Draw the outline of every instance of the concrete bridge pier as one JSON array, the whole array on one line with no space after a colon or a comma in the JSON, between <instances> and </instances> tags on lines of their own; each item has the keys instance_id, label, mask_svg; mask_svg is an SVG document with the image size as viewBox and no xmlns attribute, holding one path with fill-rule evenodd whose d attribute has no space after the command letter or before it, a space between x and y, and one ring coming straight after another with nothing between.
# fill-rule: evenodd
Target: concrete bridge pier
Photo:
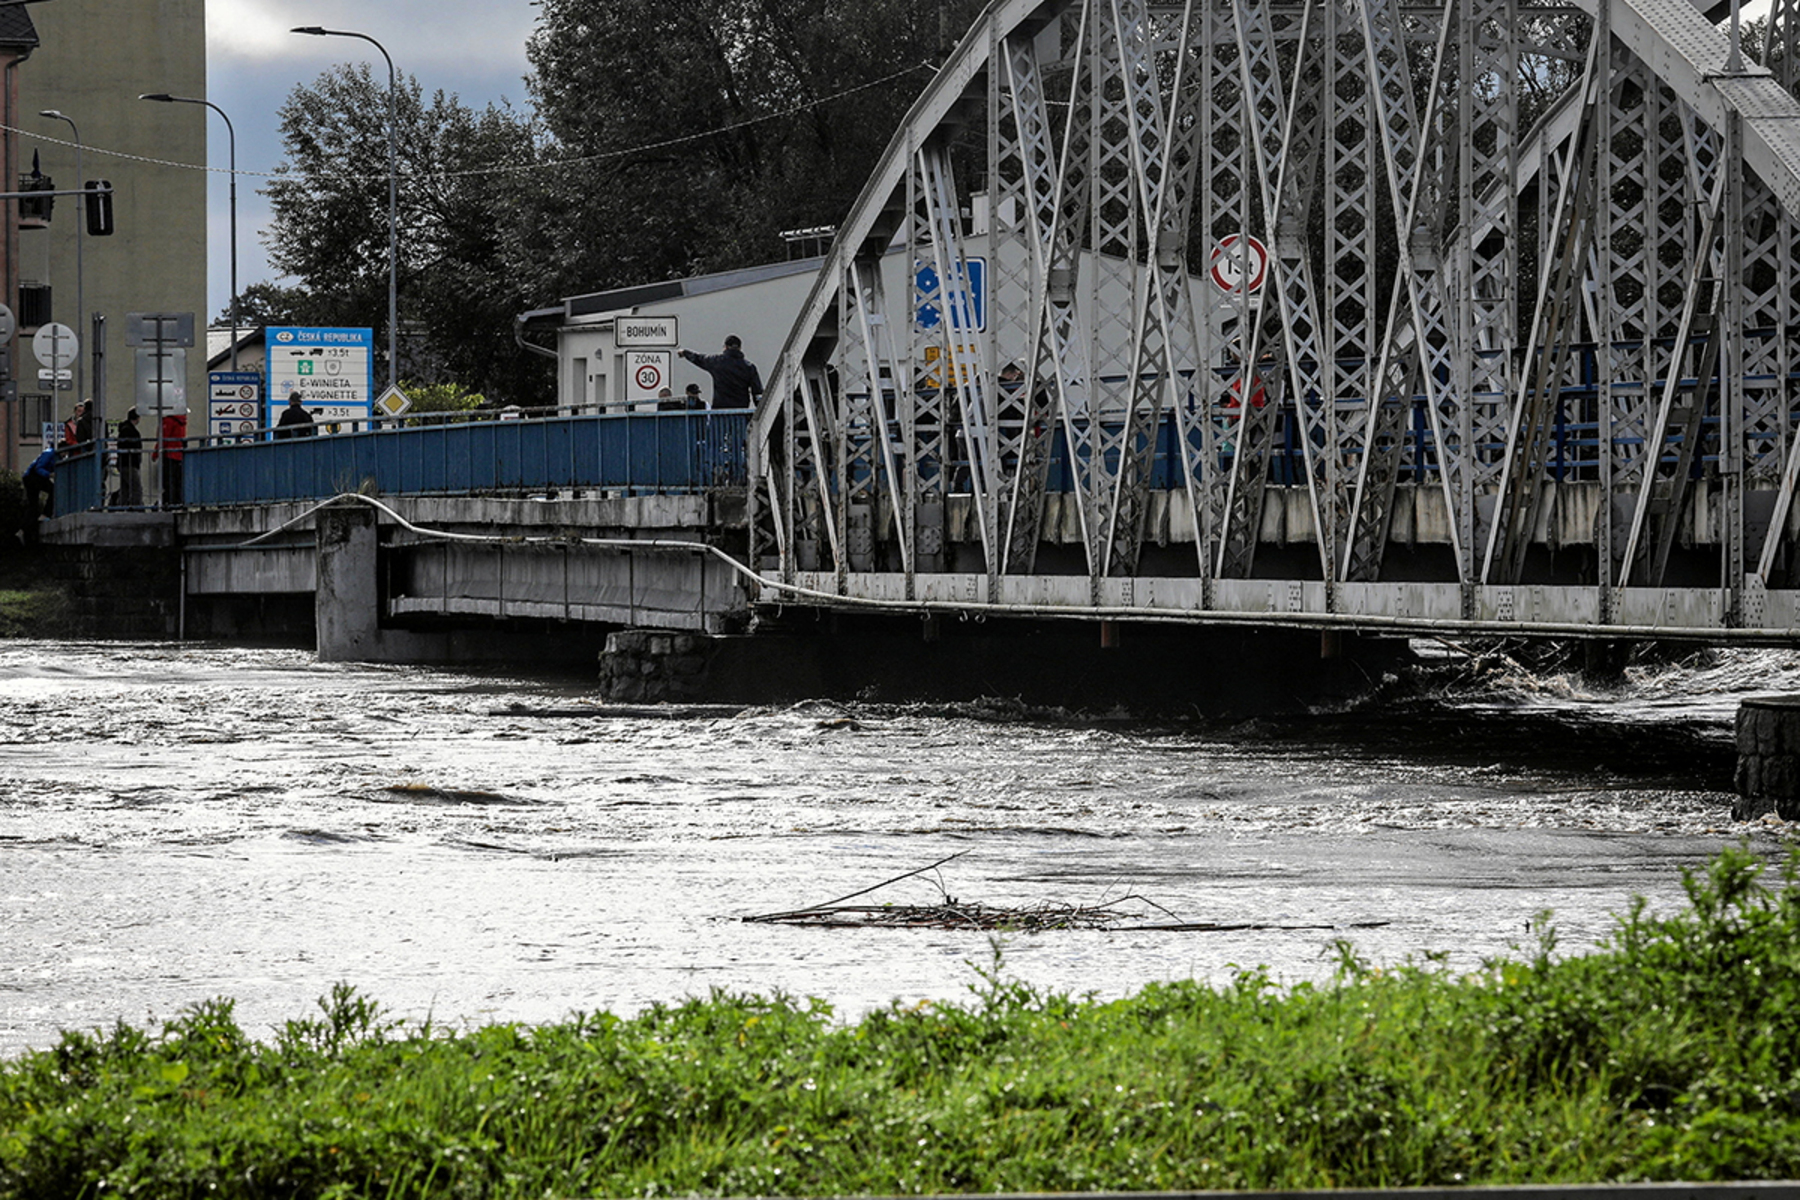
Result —
<instances>
[{"instance_id":1,"label":"concrete bridge pier","mask_svg":"<svg viewBox=\"0 0 1800 1200\"><path fill-rule=\"evenodd\" d=\"M382 619L386 605L380 577L378 515L370 506L344 502L320 510L315 517L317 547L314 601L316 654L320 662L454 662L463 650L456 635L385 628Z\"/></svg>"},{"instance_id":2,"label":"concrete bridge pier","mask_svg":"<svg viewBox=\"0 0 1800 1200\"><path fill-rule=\"evenodd\" d=\"M364 506L339 504L320 511L314 516L317 542L315 606L316 654L321 662L367 661L376 658L383 634L379 627L379 592L377 570L377 527L375 511Z\"/></svg>"},{"instance_id":3,"label":"concrete bridge pier","mask_svg":"<svg viewBox=\"0 0 1800 1200\"><path fill-rule=\"evenodd\" d=\"M1773 813L1785 820L1800 820L1800 695L1755 697L1741 703L1736 718L1736 758L1735 789L1740 797L1733 807L1733 818L1744 821Z\"/></svg>"}]
</instances>

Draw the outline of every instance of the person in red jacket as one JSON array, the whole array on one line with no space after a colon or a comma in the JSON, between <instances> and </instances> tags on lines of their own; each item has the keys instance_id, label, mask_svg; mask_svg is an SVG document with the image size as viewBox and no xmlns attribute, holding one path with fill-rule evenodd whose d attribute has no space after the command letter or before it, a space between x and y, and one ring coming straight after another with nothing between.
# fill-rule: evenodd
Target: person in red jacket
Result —
<instances>
[{"instance_id":1,"label":"person in red jacket","mask_svg":"<svg viewBox=\"0 0 1800 1200\"><path fill-rule=\"evenodd\" d=\"M72 415L63 425L61 444L66 447L72 447L92 440L92 423L90 413L90 401L84 400L76 405Z\"/></svg>"},{"instance_id":2,"label":"person in red jacket","mask_svg":"<svg viewBox=\"0 0 1800 1200\"><path fill-rule=\"evenodd\" d=\"M153 462L160 458L162 465L162 502L165 507L176 507L182 505L184 444L188 419L185 412L167 414L162 419L160 437L152 453Z\"/></svg>"}]
</instances>

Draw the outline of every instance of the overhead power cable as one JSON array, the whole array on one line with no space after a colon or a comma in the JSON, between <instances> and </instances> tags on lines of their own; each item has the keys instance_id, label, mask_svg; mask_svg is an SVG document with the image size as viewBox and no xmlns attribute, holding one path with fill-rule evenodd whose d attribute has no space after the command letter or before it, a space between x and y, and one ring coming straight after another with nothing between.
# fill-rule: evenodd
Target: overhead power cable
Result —
<instances>
[{"instance_id":1,"label":"overhead power cable","mask_svg":"<svg viewBox=\"0 0 1800 1200\"><path fill-rule=\"evenodd\" d=\"M555 160L437 172L399 173L401 180L426 181L555 170L619 159L702 140L771 121L790 117L888 83L918 70L936 71L936 66L922 62L880 78L784 109L690 134L673 137L618 150ZM102 155L122 160L178 169L230 174L229 168L172 161L85 144L78 148L86 155ZM77 149L75 142L0 122L0 129L49 145ZM270 179L291 179L297 177L286 172L238 170L237 176Z\"/></svg>"}]
</instances>

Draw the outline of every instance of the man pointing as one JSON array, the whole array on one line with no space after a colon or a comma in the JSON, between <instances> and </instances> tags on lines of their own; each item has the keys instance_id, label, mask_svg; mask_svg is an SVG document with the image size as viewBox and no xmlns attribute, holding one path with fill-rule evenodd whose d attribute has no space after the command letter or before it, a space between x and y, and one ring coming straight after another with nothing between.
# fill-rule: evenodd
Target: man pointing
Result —
<instances>
[{"instance_id":1,"label":"man pointing","mask_svg":"<svg viewBox=\"0 0 1800 1200\"><path fill-rule=\"evenodd\" d=\"M743 409L752 407L764 390L758 367L744 356L740 339L735 335L729 335L724 340L722 353L714 355L701 355L685 348L680 350L680 356L708 372L713 382L713 410Z\"/></svg>"}]
</instances>

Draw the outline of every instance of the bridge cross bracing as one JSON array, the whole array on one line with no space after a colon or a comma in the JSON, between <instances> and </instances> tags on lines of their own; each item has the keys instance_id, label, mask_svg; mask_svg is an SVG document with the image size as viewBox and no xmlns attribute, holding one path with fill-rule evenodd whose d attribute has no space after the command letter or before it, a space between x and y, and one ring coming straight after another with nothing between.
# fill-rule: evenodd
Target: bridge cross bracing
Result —
<instances>
[{"instance_id":1,"label":"bridge cross bracing","mask_svg":"<svg viewBox=\"0 0 1800 1200\"><path fill-rule=\"evenodd\" d=\"M844 224L776 364L751 439L751 564L772 583L849 603L939 603L1002 611L1566 632L1799 635L1800 361L1800 103L1793 97L1798 4L1776 4L1764 69L1687 0L1208 3L995 0L913 107Z\"/></svg>"}]
</instances>

